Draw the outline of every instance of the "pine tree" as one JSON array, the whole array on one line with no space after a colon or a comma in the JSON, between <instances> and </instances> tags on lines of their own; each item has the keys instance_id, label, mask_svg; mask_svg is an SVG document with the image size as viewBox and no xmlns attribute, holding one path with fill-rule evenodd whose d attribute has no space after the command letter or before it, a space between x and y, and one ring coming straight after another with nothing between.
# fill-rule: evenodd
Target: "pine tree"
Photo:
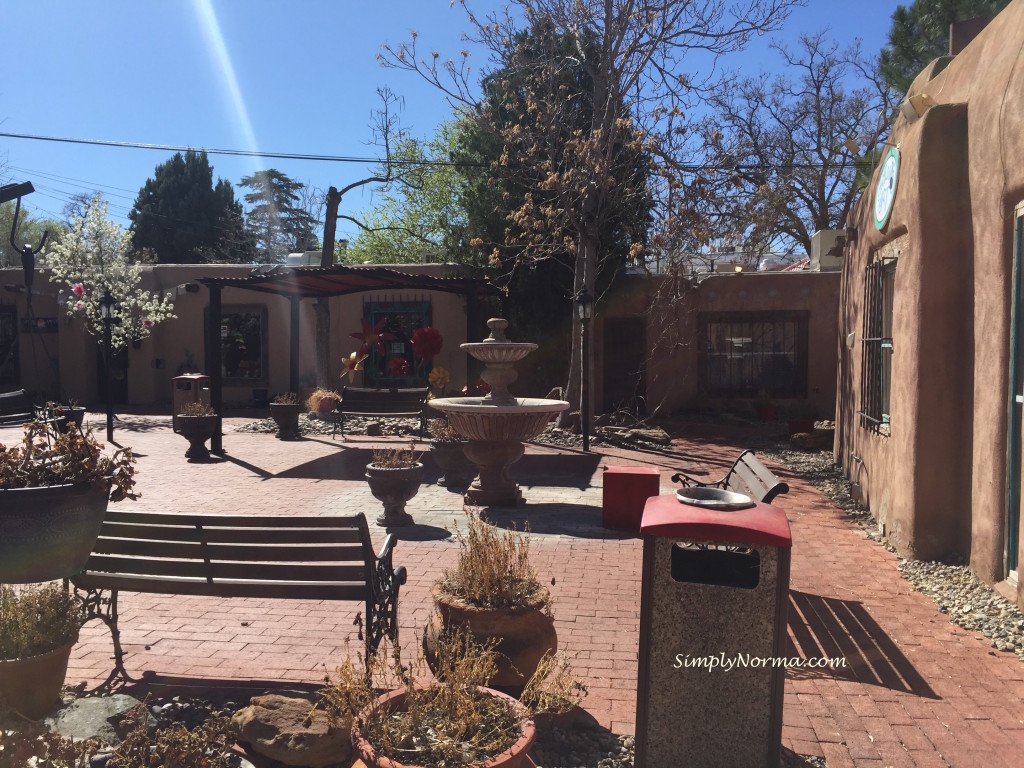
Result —
<instances>
[{"instance_id":1,"label":"pine tree","mask_svg":"<svg viewBox=\"0 0 1024 768\"><path fill-rule=\"evenodd\" d=\"M256 260L263 263L279 262L290 252L313 250L319 248L315 232L317 222L312 214L302 207L300 194L305 186L273 168L244 177L240 185L252 191L244 195L245 202L252 206L246 215L246 229L255 242Z\"/></svg>"}]
</instances>

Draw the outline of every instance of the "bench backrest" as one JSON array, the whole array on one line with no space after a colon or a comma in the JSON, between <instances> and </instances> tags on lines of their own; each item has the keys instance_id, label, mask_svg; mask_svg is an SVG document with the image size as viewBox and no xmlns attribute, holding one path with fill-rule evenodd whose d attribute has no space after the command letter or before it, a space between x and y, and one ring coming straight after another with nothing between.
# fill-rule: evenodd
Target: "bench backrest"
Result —
<instances>
[{"instance_id":1,"label":"bench backrest","mask_svg":"<svg viewBox=\"0 0 1024 768\"><path fill-rule=\"evenodd\" d=\"M32 402L23 389L5 393L0 393L0 424L10 424L31 421L34 415L34 410Z\"/></svg>"},{"instance_id":2,"label":"bench backrest","mask_svg":"<svg viewBox=\"0 0 1024 768\"><path fill-rule=\"evenodd\" d=\"M80 587L231 597L247 597L366 600L374 555L365 517L361 514L342 517L275 517L118 512L108 511L99 537L83 572L72 579Z\"/></svg>"},{"instance_id":3,"label":"bench backrest","mask_svg":"<svg viewBox=\"0 0 1024 768\"><path fill-rule=\"evenodd\" d=\"M337 405L338 410L347 413L400 414L420 414L424 409L429 388L374 389L351 387L346 386L342 388L341 399Z\"/></svg>"},{"instance_id":4,"label":"bench backrest","mask_svg":"<svg viewBox=\"0 0 1024 768\"><path fill-rule=\"evenodd\" d=\"M746 495L764 503L770 503L777 495L788 493L789 488L788 484L778 479L754 454L752 450L744 450L735 462L726 477L724 483L726 489Z\"/></svg>"}]
</instances>

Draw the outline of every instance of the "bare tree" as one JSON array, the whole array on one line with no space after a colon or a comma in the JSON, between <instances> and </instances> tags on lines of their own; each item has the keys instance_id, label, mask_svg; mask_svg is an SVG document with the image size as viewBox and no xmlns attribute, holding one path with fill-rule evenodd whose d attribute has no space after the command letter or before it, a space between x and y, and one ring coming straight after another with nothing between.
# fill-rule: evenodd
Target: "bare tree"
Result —
<instances>
[{"instance_id":1,"label":"bare tree","mask_svg":"<svg viewBox=\"0 0 1024 768\"><path fill-rule=\"evenodd\" d=\"M520 249L523 262L569 253L572 258L574 294L594 293L601 251L600 233L605 224L627 204L636 187L629 175L615 172L623 153L649 156L649 169L660 177L655 190L662 206L679 202L689 152L687 108L714 83L716 57L740 49L752 36L778 29L796 0L514 0L517 16L508 11L479 18L467 9L470 39L489 50L493 68L520 73L520 86L478 103L467 50L457 59L444 59L436 52L421 58L415 37L398 47L385 46L380 56L386 65L415 72L443 91L452 105L466 110L491 129L504 150L491 170L496 179L527 190L510 218L505 242ZM567 71L584 74L588 85L584 108L590 111L589 127L580 129L566 114L576 108L562 74ZM574 335L567 392L574 403L580 403L581 339ZM523 30L540 31L541 50L527 51ZM692 66L687 57L700 53L702 61ZM638 259L644 247L639 241L632 255Z\"/></svg>"}]
</instances>

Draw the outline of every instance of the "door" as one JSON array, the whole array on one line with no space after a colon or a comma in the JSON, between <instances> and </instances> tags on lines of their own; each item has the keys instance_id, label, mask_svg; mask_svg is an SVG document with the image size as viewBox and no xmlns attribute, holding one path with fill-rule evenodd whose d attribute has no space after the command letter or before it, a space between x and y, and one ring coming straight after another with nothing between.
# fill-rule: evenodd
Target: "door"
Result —
<instances>
[{"instance_id":1,"label":"door","mask_svg":"<svg viewBox=\"0 0 1024 768\"><path fill-rule=\"evenodd\" d=\"M1008 579L1016 580L1017 574L1021 508L1021 482L1022 420L1024 416L1024 305L1024 241L1024 204L1020 204L1016 210L1014 247L1011 331L1011 369L1010 373L1011 389L1009 406L1008 473L1008 500L1005 560Z\"/></svg>"},{"instance_id":2,"label":"door","mask_svg":"<svg viewBox=\"0 0 1024 768\"><path fill-rule=\"evenodd\" d=\"M605 318L603 325L603 411L608 414L623 408L642 416L646 411L644 398L646 393L645 368L646 356L645 317Z\"/></svg>"}]
</instances>

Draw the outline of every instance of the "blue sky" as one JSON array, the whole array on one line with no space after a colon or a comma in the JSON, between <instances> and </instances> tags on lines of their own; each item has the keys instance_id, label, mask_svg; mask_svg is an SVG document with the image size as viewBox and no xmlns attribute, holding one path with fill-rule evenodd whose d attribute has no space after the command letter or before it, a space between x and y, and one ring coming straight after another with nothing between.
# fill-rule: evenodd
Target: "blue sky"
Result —
<instances>
[{"instance_id":1,"label":"blue sky","mask_svg":"<svg viewBox=\"0 0 1024 768\"><path fill-rule=\"evenodd\" d=\"M300 0L295 2L191 0L156 2L117 0L90 3L68 0L0 0L0 28L5 30L2 47L4 66L0 81L0 132L203 147L354 156L374 156L369 127L378 86L388 86L403 98L402 124L424 137L449 114L441 94L410 74L381 68L375 59L382 42L400 43L415 29L422 49L437 49L445 56L458 53L465 24L463 12L445 0ZM69 194L100 188L110 203L110 216L123 225L139 189L171 152L51 143L0 137L0 182L31 180L38 191L24 201L37 214L58 216ZM897 0L809 0L808 7L796 10L779 38L787 42L827 26L844 45L859 36L868 52L883 46ZM324 188L344 185L367 175L362 165L210 156L215 175L238 185L242 175L273 166L297 180ZM777 59L762 40L727 64L743 73L774 70ZM347 196L342 211L354 214L371 204L369 192ZM502 5L491 0L469 1L476 13ZM339 227L339 237L354 236L351 225ZM473 57L477 68L485 64L483 52Z\"/></svg>"}]
</instances>

